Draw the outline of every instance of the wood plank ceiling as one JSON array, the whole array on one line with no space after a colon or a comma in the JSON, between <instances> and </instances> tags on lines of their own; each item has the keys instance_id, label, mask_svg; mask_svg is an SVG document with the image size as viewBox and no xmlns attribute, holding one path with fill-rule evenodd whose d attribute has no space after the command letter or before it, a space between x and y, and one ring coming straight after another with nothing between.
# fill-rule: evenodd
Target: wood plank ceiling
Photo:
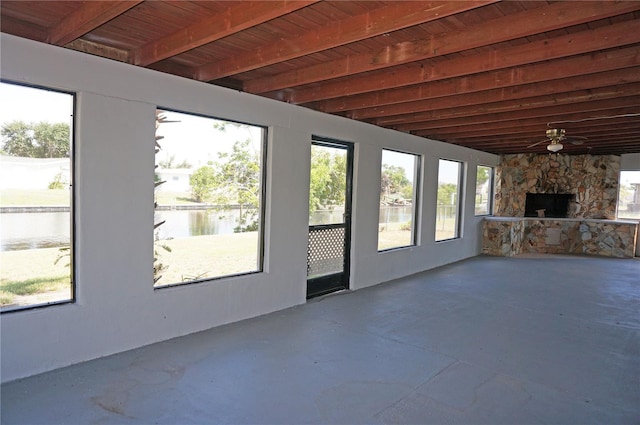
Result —
<instances>
[{"instance_id":1,"label":"wood plank ceiling","mask_svg":"<svg viewBox=\"0 0 640 425\"><path fill-rule=\"evenodd\" d=\"M640 1L588 1L574 2L530 1L314 1L15 1L0 1L0 31L164 72L232 88L420 136L498 154L547 152L546 129L565 128L564 154L615 154L640 152Z\"/></svg>"}]
</instances>

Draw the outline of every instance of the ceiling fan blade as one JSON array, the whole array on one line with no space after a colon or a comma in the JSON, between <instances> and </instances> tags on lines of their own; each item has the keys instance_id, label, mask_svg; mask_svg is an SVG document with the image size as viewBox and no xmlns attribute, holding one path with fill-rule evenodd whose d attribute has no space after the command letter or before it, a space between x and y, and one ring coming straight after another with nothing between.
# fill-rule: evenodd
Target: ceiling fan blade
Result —
<instances>
[{"instance_id":1,"label":"ceiling fan blade","mask_svg":"<svg viewBox=\"0 0 640 425\"><path fill-rule=\"evenodd\" d=\"M582 136L573 136L566 139L564 139L574 145L581 145L589 138Z\"/></svg>"},{"instance_id":2,"label":"ceiling fan blade","mask_svg":"<svg viewBox=\"0 0 640 425\"><path fill-rule=\"evenodd\" d=\"M531 148L543 143L548 142L548 140L543 140L536 142L526 147L528 148L526 149Z\"/></svg>"}]
</instances>

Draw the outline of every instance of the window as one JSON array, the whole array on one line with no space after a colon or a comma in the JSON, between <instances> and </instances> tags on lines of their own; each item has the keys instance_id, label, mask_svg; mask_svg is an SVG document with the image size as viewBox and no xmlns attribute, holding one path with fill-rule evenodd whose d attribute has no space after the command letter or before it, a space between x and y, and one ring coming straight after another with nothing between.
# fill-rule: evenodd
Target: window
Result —
<instances>
[{"instance_id":1,"label":"window","mask_svg":"<svg viewBox=\"0 0 640 425\"><path fill-rule=\"evenodd\" d=\"M455 161L439 159L438 182L437 200L436 213L436 231L435 240L440 241L459 237L459 216L462 188L462 163Z\"/></svg>"},{"instance_id":2,"label":"window","mask_svg":"<svg viewBox=\"0 0 640 425\"><path fill-rule=\"evenodd\" d=\"M417 193L420 159L418 155L383 149L382 154L380 202L379 213L378 246L379 251L408 246L415 245L417 201Z\"/></svg>"},{"instance_id":3,"label":"window","mask_svg":"<svg viewBox=\"0 0 640 425\"><path fill-rule=\"evenodd\" d=\"M262 249L264 166L266 131L263 127L165 110L156 110L156 206L154 230L154 287L193 282L226 276L262 271Z\"/></svg>"},{"instance_id":4,"label":"window","mask_svg":"<svg viewBox=\"0 0 640 425\"><path fill-rule=\"evenodd\" d=\"M476 175L475 207L474 210L476 215L488 215L492 214L493 204L493 183L494 171L493 167L484 166L478 165Z\"/></svg>"},{"instance_id":5,"label":"window","mask_svg":"<svg viewBox=\"0 0 640 425\"><path fill-rule=\"evenodd\" d=\"M72 223L72 187L73 177L72 140L74 96L70 94L2 82L0 86L0 122L1 128L0 151L0 265L0 310L3 312L73 300Z\"/></svg>"},{"instance_id":6,"label":"window","mask_svg":"<svg viewBox=\"0 0 640 425\"><path fill-rule=\"evenodd\" d=\"M617 215L619 218L634 219L640 219L640 171L621 171L620 176L619 193L618 200Z\"/></svg>"}]
</instances>

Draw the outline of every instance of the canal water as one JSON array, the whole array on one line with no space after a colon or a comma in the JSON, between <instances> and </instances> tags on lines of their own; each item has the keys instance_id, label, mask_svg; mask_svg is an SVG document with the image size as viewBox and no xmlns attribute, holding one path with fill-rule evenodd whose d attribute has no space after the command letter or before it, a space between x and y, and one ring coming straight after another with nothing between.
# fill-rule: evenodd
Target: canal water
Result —
<instances>
[{"instance_id":1,"label":"canal water","mask_svg":"<svg viewBox=\"0 0 640 425\"><path fill-rule=\"evenodd\" d=\"M40 212L36 213L0 213L0 251L5 251L57 247L61 247L69 244L70 212ZM233 233L240 216L240 209L231 210L174 210L160 211L156 213L156 221L166 220L158 229L160 239L175 238L204 235L227 234ZM380 209L381 222L408 222L412 216L412 206L398 206L396 207L384 207ZM338 209L331 211L317 211L311 215L309 225L336 223L342 222L343 210Z\"/></svg>"}]
</instances>

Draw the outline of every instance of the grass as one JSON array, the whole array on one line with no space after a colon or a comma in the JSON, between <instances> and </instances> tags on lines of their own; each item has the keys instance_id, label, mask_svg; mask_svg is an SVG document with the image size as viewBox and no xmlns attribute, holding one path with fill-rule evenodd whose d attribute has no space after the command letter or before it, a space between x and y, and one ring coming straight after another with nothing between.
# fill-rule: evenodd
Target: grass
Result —
<instances>
[{"instance_id":1,"label":"grass","mask_svg":"<svg viewBox=\"0 0 640 425\"><path fill-rule=\"evenodd\" d=\"M45 248L14 251L0 251L0 267L2 271L0 282L0 306L4 308L10 305L26 306L69 299L71 286L69 269L64 260L55 265L56 260L60 255L60 250L56 248Z\"/></svg>"},{"instance_id":2,"label":"grass","mask_svg":"<svg viewBox=\"0 0 640 425\"><path fill-rule=\"evenodd\" d=\"M155 285L160 286L228 275L254 271L258 270L258 232L253 232L218 235L198 236L159 241L163 245L167 246L172 250L168 252L161 248L157 250L160 262L169 267L162 274L162 278Z\"/></svg>"},{"instance_id":3,"label":"grass","mask_svg":"<svg viewBox=\"0 0 640 425\"><path fill-rule=\"evenodd\" d=\"M15 305L24 306L33 305L69 299L71 289L69 275L62 275L58 276L49 276L39 277L18 281L11 281L7 279L3 279L0 283L0 307L14 306Z\"/></svg>"},{"instance_id":4,"label":"grass","mask_svg":"<svg viewBox=\"0 0 640 425\"><path fill-rule=\"evenodd\" d=\"M405 230L405 223L398 223L390 222L388 223L380 224L378 236L378 250L384 250L393 248L409 246L412 242L411 237L411 231L408 229Z\"/></svg>"},{"instance_id":5,"label":"grass","mask_svg":"<svg viewBox=\"0 0 640 425\"><path fill-rule=\"evenodd\" d=\"M411 233L407 227L407 223L381 223L379 228L378 239L378 250L384 250L399 247L403 247L411 245ZM455 219L451 218L447 218L442 220L437 220L436 225L435 241L439 241L454 238L455 234Z\"/></svg>"},{"instance_id":6,"label":"grass","mask_svg":"<svg viewBox=\"0 0 640 425\"><path fill-rule=\"evenodd\" d=\"M70 206L70 191L65 189L60 190L40 189L2 189L0 192L0 206Z\"/></svg>"},{"instance_id":7,"label":"grass","mask_svg":"<svg viewBox=\"0 0 640 425\"><path fill-rule=\"evenodd\" d=\"M0 284L0 292L6 295L19 296L31 295L39 293L55 291L65 289L69 284L69 275L60 275L62 276L42 277L33 278L20 281L9 281L4 279Z\"/></svg>"},{"instance_id":8,"label":"grass","mask_svg":"<svg viewBox=\"0 0 640 425\"><path fill-rule=\"evenodd\" d=\"M0 291L0 306L3 306L13 304L15 297L13 294L8 293L4 291Z\"/></svg>"},{"instance_id":9,"label":"grass","mask_svg":"<svg viewBox=\"0 0 640 425\"><path fill-rule=\"evenodd\" d=\"M187 192L158 191L156 194L156 202L160 205L181 205L198 204L191 198L191 194Z\"/></svg>"}]
</instances>

